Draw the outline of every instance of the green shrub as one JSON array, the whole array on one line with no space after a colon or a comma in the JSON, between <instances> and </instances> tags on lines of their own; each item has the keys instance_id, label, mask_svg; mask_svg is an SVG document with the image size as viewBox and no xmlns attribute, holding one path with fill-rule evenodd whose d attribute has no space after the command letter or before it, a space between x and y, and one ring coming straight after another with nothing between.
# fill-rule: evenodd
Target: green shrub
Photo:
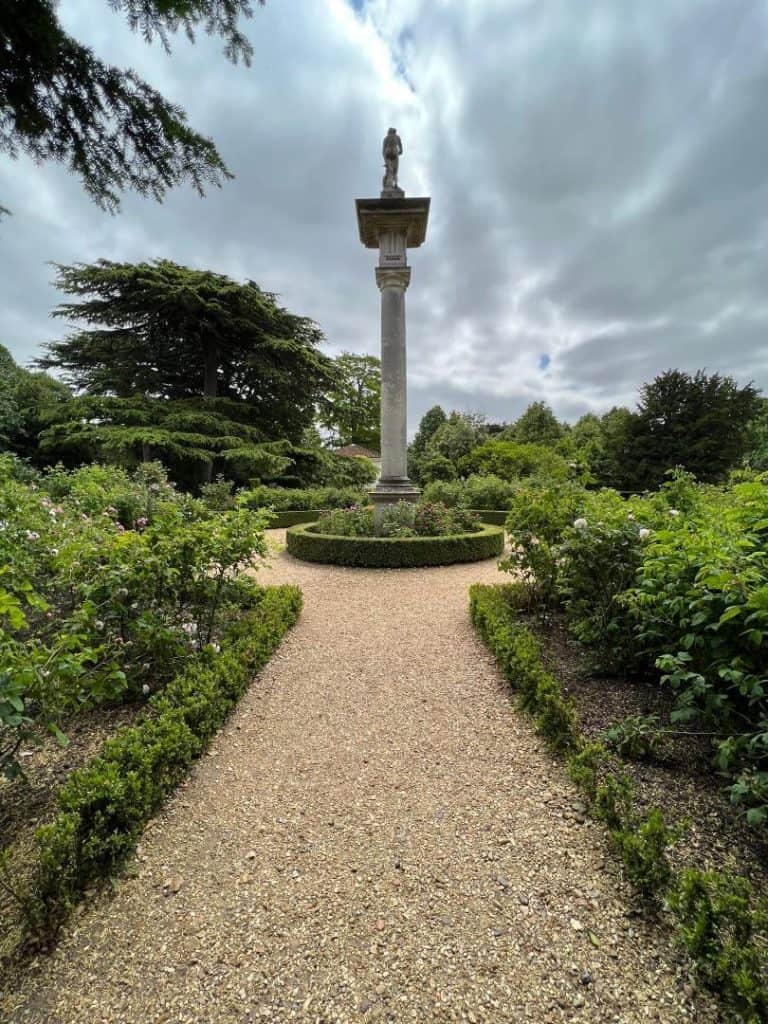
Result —
<instances>
[{"instance_id":1,"label":"green shrub","mask_svg":"<svg viewBox=\"0 0 768 1024\"><path fill-rule=\"evenodd\" d=\"M749 822L760 826L768 820L768 546L768 485L745 482L725 491L702 488L687 514L671 518L648 539L636 577L621 598L624 614L647 656L662 672L662 681L677 695L673 721L688 722L697 719L725 735L716 745L716 766L734 778L730 796L745 807Z\"/></svg>"},{"instance_id":2,"label":"green shrub","mask_svg":"<svg viewBox=\"0 0 768 1024\"><path fill-rule=\"evenodd\" d=\"M650 528L656 525L656 512L639 501L627 502L615 492L604 491L584 497L581 516L564 530L557 554L558 568L557 588L568 617L569 628L573 636L596 653L599 666L606 670L630 670L642 665L642 648L635 628L622 603L622 595L635 581L642 559Z\"/></svg>"},{"instance_id":3,"label":"green shrub","mask_svg":"<svg viewBox=\"0 0 768 1024\"><path fill-rule=\"evenodd\" d=\"M428 484L439 481L448 482L456 479L457 473L454 463L447 457L441 453L428 452L418 463L419 478L423 483Z\"/></svg>"},{"instance_id":4,"label":"green shrub","mask_svg":"<svg viewBox=\"0 0 768 1024\"><path fill-rule=\"evenodd\" d=\"M367 500L367 496L361 489L353 487L340 488L332 487L286 488L261 485L238 493L238 503L246 508L255 510L269 508L277 512L290 511L324 510L338 508L344 508L363 503Z\"/></svg>"},{"instance_id":5,"label":"green shrub","mask_svg":"<svg viewBox=\"0 0 768 1024\"><path fill-rule=\"evenodd\" d=\"M663 735L658 715L635 715L627 717L614 725L605 732L603 737L607 745L623 758L633 760L651 760L656 753Z\"/></svg>"},{"instance_id":6,"label":"green shrub","mask_svg":"<svg viewBox=\"0 0 768 1024\"><path fill-rule=\"evenodd\" d=\"M233 508L236 504L236 498L233 492L234 486L233 482L219 475L215 481L201 485L200 496L205 507L214 511L221 511Z\"/></svg>"},{"instance_id":7,"label":"green shrub","mask_svg":"<svg viewBox=\"0 0 768 1024\"><path fill-rule=\"evenodd\" d=\"M472 474L464 481L463 488L462 503L471 508L477 509L500 510L509 508L515 494L515 486L497 476L490 474Z\"/></svg>"},{"instance_id":8,"label":"green shrub","mask_svg":"<svg viewBox=\"0 0 768 1024\"><path fill-rule=\"evenodd\" d=\"M65 503L69 508L91 517L99 517L109 508L113 519L127 529L134 528L138 520L151 520L154 509L175 497L175 489L168 481L166 472L161 463L141 464L132 474L114 465L91 464L70 472L59 465L47 471L41 479L41 490L55 503Z\"/></svg>"},{"instance_id":9,"label":"green shrub","mask_svg":"<svg viewBox=\"0 0 768 1024\"><path fill-rule=\"evenodd\" d=\"M669 904L680 920L679 935L708 985L722 994L739 1015L739 1020L752 1024L760 1024L768 1019L768 965L765 958L768 945L768 901L765 896L757 899L749 882L743 878L690 869L682 872L669 897Z\"/></svg>"},{"instance_id":10,"label":"green shrub","mask_svg":"<svg viewBox=\"0 0 768 1024\"><path fill-rule=\"evenodd\" d=\"M86 767L72 774L59 795L60 812L52 823L39 828L36 837L39 858L26 912L33 931L28 940L42 939L55 932L89 884L113 873L133 850L145 824L186 773L192 762L200 755L256 672L264 665L288 628L297 620L301 607L301 593L296 587L272 587L250 595L251 610L231 625L221 654L210 653L205 660L182 673L153 698L137 724L119 731Z\"/></svg>"},{"instance_id":11,"label":"green shrub","mask_svg":"<svg viewBox=\"0 0 768 1024\"><path fill-rule=\"evenodd\" d=\"M470 616L473 624L494 655L504 676L519 694L521 706L534 715L539 729L553 748L567 753L578 748L580 732L572 702L565 698L561 685L543 668L539 643L530 631L516 620L517 612L514 606L517 600L515 591L477 584L470 587Z\"/></svg>"},{"instance_id":12,"label":"green shrub","mask_svg":"<svg viewBox=\"0 0 768 1024\"><path fill-rule=\"evenodd\" d=\"M513 441L489 440L475 448L458 462L460 471L465 474L478 473L484 475L493 475L505 481L510 481L534 476L552 480L567 480L571 472L567 461L549 448L536 444L520 444Z\"/></svg>"},{"instance_id":13,"label":"green shrub","mask_svg":"<svg viewBox=\"0 0 768 1024\"><path fill-rule=\"evenodd\" d=\"M453 536L431 537L349 537L318 534L310 524L291 527L287 533L287 551L296 557L311 562L375 568L400 568L445 565L460 562L471 562L499 556L503 550L504 532L501 527L485 526L476 532Z\"/></svg>"},{"instance_id":14,"label":"green shrub","mask_svg":"<svg viewBox=\"0 0 768 1024\"><path fill-rule=\"evenodd\" d=\"M629 878L640 891L648 895L665 891L670 881L672 874L667 852L674 839L674 834L666 825L662 813L657 807L649 812L646 818L627 827L617 829L612 832L612 839L618 850Z\"/></svg>"},{"instance_id":15,"label":"green shrub","mask_svg":"<svg viewBox=\"0 0 768 1024\"><path fill-rule=\"evenodd\" d=\"M464 484L459 481L450 481L434 480L426 485L422 492L421 498L423 502L434 503L439 502L450 508L464 503Z\"/></svg>"},{"instance_id":16,"label":"green shrub","mask_svg":"<svg viewBox=\"0 0 768 1024\"><path fill-rule=\"evenodd\" d=\"M370 507L353 506L349 508L330 510L321 514L315 524L311 528L312 532L348 537L365 537L372 536L374 528L373 511Z\"/></svg>"},{"instance_id":17,"label":"green shrub","mask_svg":"<svg viewBox=\"0 0 768 1024\"><path fill-rule=\"evenodd\" d=\"M0 771L18 773L17 749L51 731L62 743L64 719L96 704L130 699L161 687L209 644L218 644L232 605L239 606L250 584L238 578L239 571L257 553L264 553L264 517L239 509L213 514L202 502L179 495L157 478L154 467L142 467L133 478L118 470L112 486L107 468L98 466L68 474L58 468L33 485L16 480L6 460L0 462ZM117 505L99 505L111 498L119 502L133 529L125 529ZM61 504L42 488L50 482Z\"/></svg>"},{"instance_id":18,"label":"green shrub","mask_svg":"<svg viewBox=\"0 0 768 1024\"><path fill-rule=\"evenodd\" d=\"M562 562L559 547L564 530L574 519L585 499L587 493L574 484L530 481L517 487L510 501L510 510L506 523L512 547L511 555L499 565L503 570L520 575L525 584L529 609L544 611L558 605L558 579Z\"/></svg>"}]
</instances>

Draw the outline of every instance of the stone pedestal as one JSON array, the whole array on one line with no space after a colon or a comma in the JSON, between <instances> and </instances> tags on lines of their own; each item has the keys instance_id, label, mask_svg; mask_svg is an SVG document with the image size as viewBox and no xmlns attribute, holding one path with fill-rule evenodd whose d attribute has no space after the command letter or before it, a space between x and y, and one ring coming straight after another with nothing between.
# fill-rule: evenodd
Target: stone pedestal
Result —
<instances>
[{"instance_id":1,"label":"stone pedestal","mask_svg":"<svg viewBox=\"0 0 768 1024\"><path fill-rule=\"evenodd\" d=\"M381 361L382 365L381 440L382 468L380 478L370 493L374 506L375 530L378 536L386 509L402 500L416 501L420 492L409 479L407 473L407 389L405 292L410 282L411 270L407 265L407 248L421 245L424 240L430 199L406 199L402 196L393 196L389 190L378 200L357 200L357 212L361 240L367 248L379 248L379 264L376 270L376 281L381 293Z\"/></svg>"}]
</instances>

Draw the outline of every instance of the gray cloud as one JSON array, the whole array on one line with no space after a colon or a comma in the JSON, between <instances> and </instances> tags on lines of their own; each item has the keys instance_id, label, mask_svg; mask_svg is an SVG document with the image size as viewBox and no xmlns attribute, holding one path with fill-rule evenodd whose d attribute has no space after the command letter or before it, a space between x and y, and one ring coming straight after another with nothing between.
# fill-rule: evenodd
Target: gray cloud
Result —
<instances>
[{"instance_id":1,"label":"gray cloud","mask_svg":"<svg viewBox=\"0 0 768 1024\"><path fill-rule=\"evenodd\" d=\"M400 175L407 193L433 196L428 244L412 254L413 280L408 294L411 421L436 402L511 419L530 401L545 397L563 417L632 402L639 384L669 366L716 369L768 388L766 270L768 247L768 141L763 124L768 88L768 2L724 3L720 0L615 1L453 0L270 0L248 26L256 54L251 70L227 65L215 40L179 41L171 58L141 42L107 8L65 0L61 11L74 32L115 63L131 65L188 110L192 125L213 136L237 179L200 201L188 188L175 191L161 206L129 195L116 218L99 212L63 168L20 160L0 165L0 198L15 214L1 226L3 341L24 361L62 328L46 318L58 299L47 260L140 259L160 256L257 280L291 308L320 322L333 350L377 351L378 298L373 279L374 256L357 242L353 200L378 189L380 136L390 123L398 125L406 147Z\"/></svg>"}]
</instances>

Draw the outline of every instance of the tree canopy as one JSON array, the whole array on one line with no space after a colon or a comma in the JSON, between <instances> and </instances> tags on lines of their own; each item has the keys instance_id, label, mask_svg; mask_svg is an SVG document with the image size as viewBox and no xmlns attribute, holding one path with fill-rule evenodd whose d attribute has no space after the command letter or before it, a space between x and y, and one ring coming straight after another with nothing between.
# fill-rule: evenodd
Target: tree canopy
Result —
<instances>
[{"instance_id":1,"label":"tree canopy","mask_svg":"<svg viewBox=\"0 0 768 1024\"><path fill-rule=\"evenodd\" d=\"M111 66L65 32L57 15L55 0L9 0L0 6L0 149L14 157L22 150L38 161L53 160L66 164L70 171L80 177L88 194L105 210L116 211L122 192L128 189L161 200L168 189L188 180L201 195L208 184L218 185L231 176L213 142L190 128L184 112L131 70ZM223 39L225 57L249 65L253 50L239 27L239 20L253 15L251 0L109 0L108 7L126 17L129 25L149 43L156 37L169 53L171 36L181 30L192 42L197 28Z\"/></svg>"},{"instance_id":2,"label":"tree canopy","mask_svg":"<svg viewBox=\"0 0 768 1024\"><path fill-rule=\"evenodd\" d=\"M6 450L36 462L41 461L38 446L38 434L71 396L68 387L47 374L31 372L17 365L6 348L0 344L0 450Z\"/></svg>"},{"instance_id":3,"label":"tree canopy","mask_svg":"<svg viewBox=\"0 0 768 1024\"><path fill-rule=\"evenodd\" d=\"M751 383L740 388L734 379L716 373L708 375L700 369L693 376L681 370L668 370L643 386L637 411L627 423L628 437L624 443L628 458L627 472L633 489L648 489L660 485L667 471L680 465L704 482L719 482L731 468L740 462L747 448L749 423L757 414L761 405L758 393Z\"/></svg>"},{"instance_id":4,"label":"tree canopy","mask_svg":"<svg viewBox=\"0 0 768 1024\"><path fill-rule=\"evenodd\" d=\"M314 419L316 403L334 378L332 361L317 349L323 334L312 320L292 314L277 304L275 295L264 291L253 281L240 284L223 275L184 267L167 260L133 264L101 260L96 263L57 267L57 287L78 299L58 306L53 316L84 323L63 340L50 343L38 365L63 371L66 381L89 394L125 398L137 396L175 400L207 396L248 403L252 422L267 438L297 441Z\"/></svg>"},{"instance_id":5,"label":"tree canopy","mask_svg":"<svg viewBox=\"0 0 768 1024\"><path fill-rule=\"evenodd\" d=\"M505 436L522 444L539 444L552 445L562 438L565 432L563 427L557 419L549 405L542 401L538 401L530 404L514 424L511 430L505 431Z\"/></svg>"},{"instance_id":6,"label":"tree canopy","mask_svg":"<svg viewBox=\"0 0 768 1024\"><path fill-rule=\"evenodd\" d=\"M318 416L319 425L329 431L333 443L339 446L356 444L378 451L380 443L381 362L378 357L344 352L334 360L335 378L319 403Z\"/></svg>"}]
</instances>

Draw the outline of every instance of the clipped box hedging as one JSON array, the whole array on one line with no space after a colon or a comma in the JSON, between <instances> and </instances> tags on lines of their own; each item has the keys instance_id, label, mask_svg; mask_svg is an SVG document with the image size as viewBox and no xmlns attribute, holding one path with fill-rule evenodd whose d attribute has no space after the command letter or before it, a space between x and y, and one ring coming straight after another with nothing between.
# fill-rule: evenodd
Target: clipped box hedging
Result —
<instances>
[{"instance_id":1,"label":"clipped box hedging","mask_svg":"<svg viewBox=\"0 0 768 1024\"><path fill-rule=\"evenodd\" d=\"M83 769L73 772L58 796L59 812L51 824L41 827L36 834L38 861L29 894L24 900L29 944L55 933L90 883L111 875L134 849L145 824L184 777L193 761L199 757L245 690L279 644L286 631L297 621L302 605L301 591L295 586L267 587L254 597L255 603L231 628L220 652L186 670L155 695L136 724L118 731Z\"/></svg>"},{"instance_id":2,"label":"clipped box hedging","mask_svg":"<svg viewBox=\"0 0 768 1024\"><path fill-rule=\"evenodd\" d=\"M292 526L300 524L307 524L316 522L324 510L322 509L314 510L291 510L273 513L273 517L268 524L268 529L286 529Z\"/></svg>"},{"instance_id":3,"label":"clipped box hedging","mask_svg":"<svg viewBox=\"0 0 768 1024\"><path fill-rule=\"evenodd\" d=\"M287 533L287 549L290 554L305 561L356 567L383 568L400 568L436 566L462 562L471 562L501 556L504 546L504 528L485 524L478 532L436 537L347 537L313 533L310 524L291 527Z\"/></svg>"},{"instance_id":4,"label":"clipped box hedging","mask_svg":"<svg viewBox=\"0 0 768 1024\"><path fill-rule=\"evenodd\" d=\"M273 529L286 529L292 526L316 522L325 509L303 510L298 509L275 512L268 528ZM492 525L504 526L509 513L504 510L471 509L479 518L481 523Z\"/></svg>"},{"instance_id":5,"label":"clipped box hedging","mask_svg":"<svg viewBox=\"0 0 768 1024\"><path fill-rule=\"evenodd\" d=\"M508 510L484 509L471 509L479 518L482 523L492 525L504 526L509 515Z\"/></svg>"},{"instance_id":6,"label":"clipped box hedging","mask_svg":"<svg viewBox=\"0 0 768 1024\"><path fill-rule=\"evenodd\" d=\"M768 1019L768 895L758 894L748 880L739 876L694 868L674 872L667 853L679 830L668 828L659 807L639 813L632 784L614 754L600 741L588 741L581 729L573 702L566 696L562 683L546 670L542 660L540 642L519 618L520 591L516 585L494 586L475 584L470 589L470 616L474 626L494 656L502 673L519 696L520 706L533 715L537 730L546 738L553 750L566 757L569 774L582 793L592 816L607 825L614 848L624 864L627 875L643 894L665 902L675 916L677 940L687 949L703 979L742 1024L761 1024Z\"/></svg>"}]
</instances>

